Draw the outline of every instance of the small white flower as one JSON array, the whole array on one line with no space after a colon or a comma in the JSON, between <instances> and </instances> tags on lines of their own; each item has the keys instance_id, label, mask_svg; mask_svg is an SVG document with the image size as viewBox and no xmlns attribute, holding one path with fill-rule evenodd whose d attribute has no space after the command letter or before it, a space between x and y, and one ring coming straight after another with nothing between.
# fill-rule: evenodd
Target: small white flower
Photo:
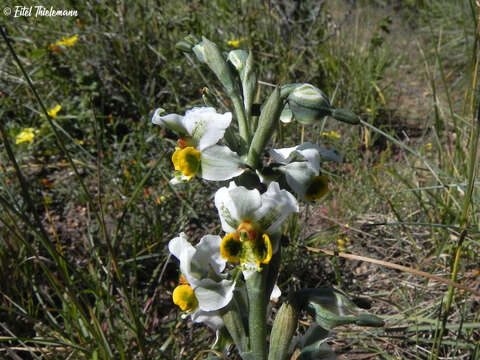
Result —
<instances>
[{"instance_id":1,"label":"small white flower","mask_svg":"<svg viewBox=\"0 0 480 360\"><path fill-rule=\"evenodd\" d=\"M228 188L224 187L218 190L215 195L215 204L219 213L223 230L228 234L223 238L220 248L221 256L229 262L239 262L242 266L246 277L254 271L261 271L261 264L268 264L278 248L280 227L285 219L291 214L299 211L298 205L293 195L286 191L280 189L278 183L272 182L265 193L261 194L257 189L249 190L241 186L237 186L232 181Z\"/></svg>"},{"instance_id":2,"label":"small white flower","mask_svg":"<svg viewBox=\"0 0 480 360\"><path fill-rule=\"evenodd\" d=\"M171 159L177 172L173 182L175 183L187 181L197 174L207 180L219 181L230 179L239 175L244 171L243 163L239 156L227 147L218 145L219 140L223 138L225 131L231 123L232 113L218 114L213 107L198 107L187 111L184 116L173 114L161 116L163 109L157 109L152 118L152 123L171 129L181 136L178 142L178 146Z\"/></svg>"},{"instance_id":3,"label":"small white flower","mask_svg":"<svg viewBox=\"0 0 480 360\"><path fill-rule=\"evenodd\" d=\"M327 149L307 142L294 147L270 150L270 153L275 162L283 165L278 167L279 172L284 173L287 183L293 191L299 195L303 200L312 201L317 200L324 196L328 190L328 181L326 177L320 174L320 164L321 160L341 162L343 157L332 149ZM264 176L260 179L266 179Z\"/></svg>"},{"instance_id":4,"label":"small white flower","mask_svg":"<svg viewBox=\"0 0 480 360\"><path fill-rule=\"evenodd\" d=\"M222 240L219 236L209 235L204 236L194 248L191 244L183 232L179 236L171 240L168 246L169 250L180 262L180 269L184 279L178 287L174 290L173 297L174 302L184 311L191 314L192 320L196 322L211 322L210 325L218 324L219 317L217 310L221 309L228 305L232 298L235 287L235 282L226 279L223 273L227 261L220 256L220 244Z\"/></svg>"}]
</instances>

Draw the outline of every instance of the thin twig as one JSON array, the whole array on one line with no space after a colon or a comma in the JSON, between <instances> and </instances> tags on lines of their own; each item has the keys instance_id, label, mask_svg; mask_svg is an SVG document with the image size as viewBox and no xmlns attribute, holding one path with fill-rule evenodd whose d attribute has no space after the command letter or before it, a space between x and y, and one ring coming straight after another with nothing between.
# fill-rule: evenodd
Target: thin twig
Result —
<instances>
[{"instance_id":1,"label":"thin twig","mask_svg":"<svg viewBox=\"0 0 480 360\"><path fill-rule=\"evenodd\" d=\"M405 272L424 277L458 288L471 293L476 296L480 298L480 292L474 289L468 287L459 283L425 272L390 262L384 261L362 256L347 253L337 252L332 251L323 249L315 248L306 246L306 249L312 252L319 253L323 253L327 255L334 256L338 256L346 259L353 260L357 260L371 263L380 265Z\"/></svg>"}]
</instances>

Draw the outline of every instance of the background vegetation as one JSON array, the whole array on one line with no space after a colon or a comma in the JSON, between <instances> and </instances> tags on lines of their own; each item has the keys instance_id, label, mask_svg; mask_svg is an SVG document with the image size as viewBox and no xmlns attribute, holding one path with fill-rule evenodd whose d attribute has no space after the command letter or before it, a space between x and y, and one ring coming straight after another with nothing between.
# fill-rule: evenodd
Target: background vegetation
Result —
<instances>
[{"instance_id":1,"label":"background vegetation","mask_svg":"<svg viewBox=\"0 0 480 360\"><path fill-rule=\"evenodd\" d=\"M290 247L284 257L279 284L285 295L291 289L332 285L356 297L385 319L387 327L373 330L351 327L339 328L328 343L345 359L480 359L480 198L478 173L478 21L479 7L473 0L255 1L158 1L74 2L44 2L43 6L78 10L78 18L0 16L18 63L2 38L0 90L0 206L0 357L10 359L200 359L214 336L201 326L182 319L170 299L178 277L178 264L170 259L165 244L182 230L197 237L207 232L221 233L212 199L214 186L198 179L185 186L170 187L172 135L150 124L151 111L159 106L175 114L202 103L200 90L206 86L222 97L210 73L174 48L176 42L189 34L204 35L229 51L228 41L241 40L240 47L254 50L262 83L257 101L262 102L270 84L307 81L326 91L334 104L356 111L363 123L355 128L328 119L304 131L299 124L282 125L283 136L273 139L276 147L293 145L302 139L332 145L345 153L345 163L327 169L332 189L323 203L310 206L288 228ZM420 275L355 260L316 253L305 246L348 252L402 265L463 284L477 294ZM17 143L19 133L33 127L34 140ZM77 33L78 41L71 46L54 45ZM43 111L62 105L56 117L48 120ZM34 6L39 2L27 0L21 5ZM32 81L30 87L21 67Z\"/></svg>"}]
</instances>

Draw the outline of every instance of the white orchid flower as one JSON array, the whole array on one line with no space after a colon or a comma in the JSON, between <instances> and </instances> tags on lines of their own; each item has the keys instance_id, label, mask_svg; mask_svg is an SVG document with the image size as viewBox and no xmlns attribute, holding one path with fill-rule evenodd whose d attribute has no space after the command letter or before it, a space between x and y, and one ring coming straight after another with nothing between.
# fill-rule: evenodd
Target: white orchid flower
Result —
<instances>
[{"instance_id":1,"label":"white orchid flower","mask_svg":"<svg viewBox=\"0 0 480 360\"><path fill-rule=\"evenodd\" d=\"M320 175L320 166L321 160L327 160L340 162L344 159L334 149L327 149L307 142L294 147L270 150L270 154L273 158L275 162L282 164L278 169L280 172L284 173L287 183L293 191L299 195L304 200L311 201L318 200L328 193L328 180L324 175Z\"/></svg>"},{"instance_id":2,"label":"white orchid flower","mask_svg":"<svg viewBox=\"0 0 480 360\"><path fill-rule=\"evenodd\" d=\"M285 219L291 214L299 211L298 204L293 195L286 191L280 189L278 183L272 182L265 193L261 194L257 189L249 190L242 186L236 186L234 182L230 182L229 187L222 187L215 193L215 204L219 213L223 230L228 234L221 241L220 250L221 256L229 262L240 263L246 277L254 271L261 271L261 264L268 264L278 248L280 227Z\"/></svg>"},{"instance_id":3,"label":"white orchid flower","mask_svg":"<svg viewBox=\"0 0 480 360\"><path fill-rule=\"evenodd\" d=\"M178 141L178 145L172 157L172 161L177 172L175 178L171 181L175 183L189 181L193 176L198 175L207 180L220 181L230 179L239 175L245 170L243 163L239 156L226 146L216 145L222 138L232 119L232 113L218 114L213 107L196 107L186 112L184 116L172 114L161 116L164 110L160 108L156 110L152 118L152 123L173 130L181 136Z\"/></svg>"},{"instance_id":4,"label":"white orchid flower","mask_svg":"<svg viewBox=\"0 0 480 360\"><path fill-rule=\"evenodd\" d=\"M215 329L217 329L222 326L223 322L217 310L221 309L228 305L232 298L235 287L235 282L226 279L223 273L227 261L220 256L220 245L222 240L219 236L209 235L203 236L198 244L194 247L187 239L185 233L181 233L179 236L171 240L168 246L169 250L180 262L180 269L182 274L180 285L175 288L173 292L173 301L177 305L184 311L189 314L194 322L203 322Z\"/></svg>"}]
</instances>

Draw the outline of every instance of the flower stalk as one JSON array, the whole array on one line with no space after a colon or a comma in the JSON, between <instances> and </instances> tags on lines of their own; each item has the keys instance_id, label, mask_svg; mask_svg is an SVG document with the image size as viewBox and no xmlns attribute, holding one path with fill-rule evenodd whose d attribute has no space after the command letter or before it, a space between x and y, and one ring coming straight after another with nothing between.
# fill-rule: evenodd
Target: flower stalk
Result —
<instances>
[{"instance_id":1,"label":"flower stalk","mask_svg":"<svg viewBox=\"0 0 480 360\"><path fill-rule=\"evenodd\" d=\"M235 94L230 96L232 102L233 108L234 113L238 123L239 129L239 134L242 139L247 143L245 144L250 144L251 140L251 137L249 129L247 117L241 100L238 95Z\"/></svg>"},{"instance_id":2,"label":"flower stalk","mask_svg":"<svg viewBox=\"0 0 480 360\"><path fill-rule=\"evenodd\" d=\"M264 266L261 272L255 272L246 280L246 284L248 296L249 309L248 316L249 330L250 344L250 348L253 358L257 360L267 360L266 328L266 310L267 306L266 289L266 278L268 271L268 267Z\"/></svg>"}]
</instances>

